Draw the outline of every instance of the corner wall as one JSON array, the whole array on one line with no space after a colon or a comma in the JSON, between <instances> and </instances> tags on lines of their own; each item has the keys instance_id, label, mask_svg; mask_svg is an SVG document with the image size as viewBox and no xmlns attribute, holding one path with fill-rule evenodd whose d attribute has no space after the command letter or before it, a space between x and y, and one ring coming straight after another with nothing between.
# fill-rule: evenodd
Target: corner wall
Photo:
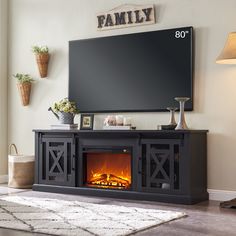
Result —
<instances>
[{"instance_id":1,"label":"corner wall","mask_svg":"<svg viewBox=\"0 0 236 236\"><path fill-rule=\"evenodd\" d=\"M30 106L26 107L21 106L16 84L13 79L9 79L9 131L9 143L15 142L22 153L34 153L34 138L32 129L39 128L49 128L49 125L56 122L55 118L47 110L52 103L67 96L68 84L68 41L70 40L105 36L189 26L194 26L195 48L194 111L185 113L188 126L194 129L209 129L208 142L208 185L209 189L228 190L236 190L236 104L236 65L215 65L215 59L223 48L228 33L236 30L236 16L235 12L236 6L236 0L218 0L133 0L54 0L10 0L9 14L10 26L9 76L15 73L29 73L35 78L39 78L34 56L31 51L31 46L35 44L48 45L52 52L48 79L39 79L33 86ZM122 4L150 4L155 4L157 24L152 25L98 32L96 28L96 13L112 9ZM156 129L157 124L166 124L169 120L169 113L131 113L134 125L139 129ZM101 127L105 114L96 115L95 128Z\"/></svg>"},{"instance_id":2,"label":"corner wall","mask_svg":"<svg viewBox=\"0 0 236 236\"><path fill-rule=\"evenodd\" d=\"M5 176L2 176L7 174L7 25L8 21L7 17L8 9L8 0L0 0L0 183L6 181Z\"/></svg>"}]
</instances>

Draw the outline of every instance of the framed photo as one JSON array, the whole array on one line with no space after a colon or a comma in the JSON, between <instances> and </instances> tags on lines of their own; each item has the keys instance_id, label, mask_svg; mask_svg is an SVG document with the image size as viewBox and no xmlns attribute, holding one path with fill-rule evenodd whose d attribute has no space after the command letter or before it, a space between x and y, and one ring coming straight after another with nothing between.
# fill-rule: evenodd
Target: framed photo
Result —
<instances>
[{"instance_id":1,"label":"framed photo","mask_svg":"<svg viewBox=\"0 0 236 236\"><path fill-rule=\"evenodd\" d=\"M94 114L81 114L80 129L83 130L93 130L94 116Z\"/></svg>"}]
</instances>

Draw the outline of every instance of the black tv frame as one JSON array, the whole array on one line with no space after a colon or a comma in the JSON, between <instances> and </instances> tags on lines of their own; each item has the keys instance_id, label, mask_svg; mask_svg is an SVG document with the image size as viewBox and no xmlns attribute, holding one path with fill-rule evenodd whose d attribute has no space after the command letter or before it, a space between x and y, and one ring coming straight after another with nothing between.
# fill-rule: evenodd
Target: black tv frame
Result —
<instances>
[{"instance_id":1,"label":"black tv frame","mask_svg":"<svg viewBox=\"0 0 236 236\"><path fill-rule=\"evenodd\" d=\"M81 41L94 40L104 38L110 38L125 35L140 34L145 33L149 33L153 32L158 31L158 32L172 30L185 30L186 28L190 28L191 32L191 48L190 52L191 58L191 83L191 92L190 90L191 97L190 97L192 104L191 108L185 108L185 111L193 111L194 105L194 92L193 94L194 88L193 89L194 79L194 31L193 26L184 26L186 27L171 28L159 30L148 31L135 33L118 35L106 36L102 37L90 38L75 40L70 40L69 42L69 46L70 48L70 43L76 41ZM106 113L124 113L128 112L132 113L139 112L170 112L166 109L149 109L127 110L123 109L125 110L87 110L86 111L80 110L80 113ZM69 76L68 93L68 97L70 100L70 69L69 71ZM178 102L176 102L176 107L178 107ZM70 56L69 58L69 64L70 62Z\"/></svg>"}]
</instances>

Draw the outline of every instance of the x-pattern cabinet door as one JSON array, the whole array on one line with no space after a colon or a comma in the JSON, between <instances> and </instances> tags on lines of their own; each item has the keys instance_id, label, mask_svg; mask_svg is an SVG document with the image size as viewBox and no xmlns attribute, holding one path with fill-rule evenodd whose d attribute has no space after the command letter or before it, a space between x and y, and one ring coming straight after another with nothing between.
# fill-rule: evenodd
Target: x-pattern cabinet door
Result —
<instances>
[{"instance_id":1,"label":"x-pattern cabinet door","mask_svg":"<svg viewBox=\"0 0 236 236\"><path fill-rule=\"evenodd\" d=\"M176 139L167 139L169 140L162 139L156 140L144 140L142 143L142 190L149 192L175 192L175 193L180 191L180 172L181 150L182 146L180 140Z\"/></svg>"},{"instance_id":2,"label":"x-pattern cabinet door","mask_svg":"<svg viewBox=\"0 0 236 236\"><path fill-rule=\"evenodd\" d=\"M75 145L72 136L71 138L67 137L56 137L52 138L48 137L42 137L40 144L39 173L39 183L46 184L54 185L75 186Z\"/></svg>"}]
</instances>

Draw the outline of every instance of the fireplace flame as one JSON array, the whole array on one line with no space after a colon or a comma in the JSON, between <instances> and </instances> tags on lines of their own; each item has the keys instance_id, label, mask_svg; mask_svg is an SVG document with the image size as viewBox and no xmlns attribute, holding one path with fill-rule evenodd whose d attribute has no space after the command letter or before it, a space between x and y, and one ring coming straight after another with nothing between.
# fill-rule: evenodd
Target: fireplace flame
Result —
<instances>
[{"instance_id":1,"label":"fireplace flame","mask_svg":"<svg viewBox=\"0 0 236 236\"><path fill-rule=\"evenodd\" d=\"M85 184L89 187L103 188L110 189L129 189L131 186L131 153L106 153L100 152L102 153L88 153L86 157L87 162L86 163L86 171L87 169Z\"/></svg>"}]
</instances>

